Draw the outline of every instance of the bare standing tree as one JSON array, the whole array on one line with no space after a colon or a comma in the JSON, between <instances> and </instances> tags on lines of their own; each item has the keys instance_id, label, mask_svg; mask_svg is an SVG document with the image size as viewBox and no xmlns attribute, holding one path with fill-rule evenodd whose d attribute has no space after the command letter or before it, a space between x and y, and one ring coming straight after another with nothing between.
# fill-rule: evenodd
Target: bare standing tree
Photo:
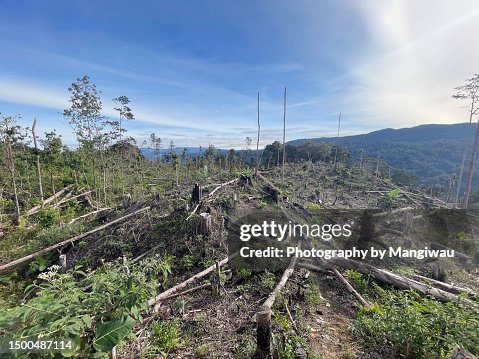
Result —
<instances>
[{"instance_id":1,"label":"bare standing tree","mask_svg":"<svg viewBox=\"0 0 479 359\"><path fill-rule=\"evenodd\" d=\"M16 176L15 159L16 161L15 145L22 141L23 137L21 133L21 127L17 125L17 121L20 117L18 115L14 116L7 116L0 113L0 142L5 143L5 149L4 160L9 173L12 187L16 213L15 214L15 220L18 222L20 218L20 209L18 192L16 180L17 180Z\"/></svg>"},{"instance_id":2,"label":"bare standing tree","mask_svg":"<svg viewBox=\"0 0 479 359\"><path fill-rule=\"evenodd\" d=\"M123 128L122 123L123 119L130 120L134 120L134 115L129 105L130 101L127 96L120 96L112 100L115 104L114 110L119 113L119 121L113 120L105 122L112 127L112 131L110 135L112 139L117 139L120 144L120 180L121 184L122 194L123 196L125 193L124 178L124 161L125 163L124 154L124 144L122 140L123 133L127 131Z\"/></svg>"},{"instance_id":3,"label":"bare standing tree","mask_svg":"<svg viewBox=\"0 0 479 359\"><path fill-rule=\"evenodd\" d=\"M38 181L40 196L42 203L42 207L43 205L44 197L43 190L41 172L40 161L40 157L37 142L36 134L35 130L37 121L35 117L32 125L32 129L31 130L34 143L35 150L36 164L36 172L37 170Z\"/></svg>"},{"instance_id":4,"label":"bare standing tree","mask_svg":"<svg viewBox=\"0 0 479 359\"><path fill-rule=\"evenodd\" d=\"M472 78L466 80L466 84L456 88L457 92L453 97L454 99L470 100L469 115L469 127L472 123L473 117L478 114L479 108L479 74L475 74ZM467 208L471 189L473 172L479 146L479 124L478 124L475 138L473 146L466 179L464 194L462 205L463 208ZM457 186L456 204L457 203L460 191L467 149L465 142L465 144L462 163Z\"/></svg>"},{"instance_id":5,"label":"bare standing tree","mask_svg":"<svg viewBox=\"0 0 479 359\"><path fill-rule=\"evenodd\" d=\"M283 149L282 168L282 180L284 183L284 172L285 168L286 152L285 134L286 130L286 98L287 92L286 87L285 85L284 92L284 106L283 125Z\"/></svg>"},{"instance_id":6,"label":"bare standing tree","mask_svg":"<svg viewBox=\"0 0 479 359\"><path fill-rule=\"evenodd\" d=\"M259 173L258 172L259 166L259 150L260 130L260 95L258 91L257 102L257 123L258 127L257 140L256 162L256 167L255 174Z\"/></svg>"},{"instance_id":7,"label":"bare standing tree","mask_svg":"<svg viewBox=\"0 0 479 359\"><path fill-rule=\"evenodd\" d=\"M338 128L336 142L335 146L336 146L335 150L334 163L334 171L338 170L337 169L337 162L338 146L338 142L340 133L341 119L341 112L340 112L338 120Z\"/></svg>"}]
</instances>

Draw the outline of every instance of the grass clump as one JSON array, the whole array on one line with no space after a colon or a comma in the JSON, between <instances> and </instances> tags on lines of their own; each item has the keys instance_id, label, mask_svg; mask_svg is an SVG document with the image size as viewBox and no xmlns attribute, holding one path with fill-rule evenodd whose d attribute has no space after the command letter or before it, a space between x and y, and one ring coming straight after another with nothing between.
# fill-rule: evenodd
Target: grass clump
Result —
<instances>
[{"instance_id":1,"label":"grass clump","mask_svg":"<svg viewBox=\"0 0 479 359\"><path fill-rule=\"evenodd\" d=\"M306 209L313 212L321 210L321 206L319 204L310 202L311 203L307 203L305 206Z\"/></svg>"},{"instance_id":2,"label":"grass clump","mask_svg":"<svg viewBox=\"0 0 479 359\"><path fill-rule=\"evenodd\" d=\"M153 331L152 335L153 335L152 341L154 348L158 350L163 356L167 356L169 352L179 347L182 343L180 335L179 322L177 318L172 320L166 321L159 320L152 323L151 327Z\"/></svg>"}]
</instances>

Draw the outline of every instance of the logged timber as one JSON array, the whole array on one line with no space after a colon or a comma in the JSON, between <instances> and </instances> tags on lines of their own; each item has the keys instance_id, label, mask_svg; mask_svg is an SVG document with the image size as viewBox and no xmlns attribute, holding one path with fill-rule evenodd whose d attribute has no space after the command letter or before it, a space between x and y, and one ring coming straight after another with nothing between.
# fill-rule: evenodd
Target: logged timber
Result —
<instances>
[{"instance_id":1,"label":"logged timber","mask_svg":"<svg viewBox=\"0 0 479 359\"><path fill-rule=\"evenodd\" d=\"M321 273L326 273L331 274L332 272L331 270L323 267L316 266L307 262L303 261L297 263L298 266L306 269Z\"/></svg>"},{"instance_id":2,"label":"logged timber","mask_svg":"<svg viewBox=\"0 0 479 359\"><path fill-rule=\"evenodd\" d=\"M92 192L94 192L91 190L68 198L66 197L59 201L54 207L59 207L60 205L72 200L82 197L83 197Z\"/></svg>"},{"instance_id":3,"label":"logged timber","mask_svg":"<svg viewBox=\"0 0 479 359\"><path fill-rule=\"evenodd\" d=\"M173 294L184 288L199 279L204 277L215 270L218 263L218 267L219 266L225 265L228 261L237 256L239 252L236 252L219 262L214 264L206 269L200 272L181 283L159 294L155 297L148 300L148 304L150 307L155 305L171 296Z\"/></svg>"},{"instance_id":4,"label":"logged timber","mask_svg":"<svg viewBox=\"0 0 479 359\"><path fill-rule=\"evenodd\" d=\"M467 264L472 264L473 260L471 257L459 252L455 250L454 251L454 256L459 259L462 263ZM441 244L436 242L432 242L431 245L431 249L436 250L450 250L452 249Z\"/></svg>"},{"instance_id":5,"label":"logged timber","mask_svg":"<svg viewBox=\"0 0 479 359\"><path fill-rule=\"evenodd\" d=\"M172 294L164 299L165 300L185 295L194 291L211 286L211 284L210 282L206 282L206 283L200 285L186 290L184 291Z\"/></svg>"},{"instance_id":6,"label":"logged timber","mask_svg":"<svg viewBox=\"0 0 479 359\"><path fill-rule=\"evenodd\" d=\"M295 256L294 256L286 270L284 272L280 280L276 286L273 291L263 304L264 308L265 307L271 308L278 294L282 290L289 278L293 272L297 261L297 257ZM298 244L298 250L302 249L301 248L301 240Z\"/></svg>"},{"instance_id":7,"label":"logged timber","mask_svg":"<svg viewBox=\"0 0 479 359\"><path fill-rule=\"evenodd\" d=\"M333 268L330 270L310 264L303 261L302 261L298 263L298 266L318 272L324 273L325 272L329 273L331 271L335 274L342 283L345 284L346 288L355 296L362 305L370 309L370 305L352 286L337 269Z\"/></svg>"},{"instance_id":8,"label":"logged timber","mask_svg":"<svg viewBox=\"0 0 479 359\"><path fill-rule=\"evenodd\" d=\"M477 357L466 350L456 345L453 350L452 355L451 353L450 359L477 359Z\"/></svg>"},{"instance_id":9,"label":"logged timber","mask_svg":"<svg viewBox=\"0 0 479 359\"><path fill-rule=\"evenodd\" d=\"M349 292L351 292L363 306L369 309L371 308L371 306L355 289L337 269L333 268L333 271L337 278L345 285Z\"/></svg>"},{"instance_id":10,"label":"logged timber","mask_svg":"<svg viewBox=\"0 0 479 359\"><path fill-rule=\"evenodd\" d=\"M406 212L414 210L414 208L412 207L405 207L397 209L396 209L385 212L375 213L371 216L375 217L388 216L389 216L397 213Z\"/></svg>"},{"instance_id":11,"label":"logged timber","mask_svg":"<svg viewBox=\"0 0 479 359\"><path fill-rule=\"evenodd\" d=\"M114 209L116 207L109 207L107 208L103 208L90 212L89 212L85 214L75 218L69 221L68 224L71 224L83 218L85 218L91 215L106 211Z\"/></svg>"},{"instance_id":12,"label":"logged timber","mask_svg":"<svg viewBox=\"0 0 479 359\"><path fill-rule=\"evenodd\" d=\"M469 296L469 297L473 299L477 299L479 295L475 292L467 288L458 287L451 284L446 283L427 277L416 274L415 275L414 273L413 278L420 281L424 281L438 288L451 293L459 295L461 294L465 294Z\"/></svg>"},{"instance_id":13,"label":"logged timber","mask_svg":"<svg viewBox=\"0 0 479 359\"><path fill-rule=\"evenodd\" d=\"M221 184L218 186L208 194L205 198L209 198L213 196L214 193L223 187L230 184L236 183L238 180L239 179L235 179Z\"/></svg>"},{"instance_id":14,"label":"logged timber","mask_svg":"<svg viewBox=\"0 0 479 359\"><path fill-rule=\"evenodd\" d=\"M51 246L45 248L41 250L21 258L2 265L0 265L0 272L4 270L12 267L22 263L28 262L36 257L49 252L55 249L60 248L69 244L73 243L90 235L106 228L114 224L118 223L139 213L146 211L150 209L149 205L148 207L143 208L124 216L105 224L98 227L92 230L71 238Z\"/></svg>"},{"instance_id":15,"label":"logged timber","mask_svg":"<svg viewBox=\"0 0 479 359\"><path fill-rule=\"evenodd\" d=\"M440 289L422 283L415 280L403 277L384 269L377 268L368 264L344 258L334 258L326 261L328 262L326 263L338 266L345 269L352 269L362 274L369 275L381 282L391 284L400 289L411 289L423 295L430 295L442 302L454 302L459 303L474 310L479 311L479 305Z\"/></svg>"},{"instance_id":16,"label":"logged timber","mask_svg":"<svg viewBox=\"0 0 479 359\"><path fill-rule=\"evenodd\" d=\"M197 204L193 210L186 219L187 220L188 220L193 217L193 216L196 212L198 209L200 205L201 204Z\"/></svg>"},{"instance_id":17,"label":"logged timber","mask_svg":"<svg viewBox=\"0 0 479 359\"><path fill-rule=\"evenodd\" d=\"M31 209L26 212L26 215L29 216L37 212L43 207L49 203L53 201L59 197L64 193L70 189L71 185L70 185L57 192L56 194L44 200L42 204L31 208Z\"/></svg>"}]
</instances>

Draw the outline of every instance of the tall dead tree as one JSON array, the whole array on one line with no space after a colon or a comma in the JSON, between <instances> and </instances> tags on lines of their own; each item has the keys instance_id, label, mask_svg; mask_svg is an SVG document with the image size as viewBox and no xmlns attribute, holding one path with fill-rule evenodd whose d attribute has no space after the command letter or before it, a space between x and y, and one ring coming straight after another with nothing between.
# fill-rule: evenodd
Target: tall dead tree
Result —
<instances>
[{"instance_id":1,"label":"tall dead tree","mask_svg":"<svg viewBox=\"0 0 479 359\"><path fill-rule=\"evenodd\" d=\"M456 174L454 173L449 176L448 193L446 201L446 203L449 203L451 196L451 194L453 190L456 183Z\"/></svg>"},{"instance_id":2,"label":"tall dead tree","mask_svg":"<svg viewBox=\"0 0 479 359\"><path fill-rule=\"evenodd\" d=\"M341 112L340 112L338 120L338 128L336 141L334 161L334 171L338 170L337 169L337 162L338 148L338 144L340 132L341 118Z\"/></svg>"},{"instance_id":3,"label":"tall dead tree","mask_svg":"<svg viewBox=\"0 0 479 359\"><path fill-rule=\"evenodd\" d=\"M286 130L286 96L287 92L286 87L285 85L284 92L284 106L283 125L283 149L282 168L282 180L284 183L284 172L285 168L286 152L285 134Z\"/></svg>"},{"instance_id":4,"label":"tall dead tree","mask_svg":"<svg viewBox=\"0 0 479 359\"><path fill-rule=\"evenodd\" d=\"M15 156L15 144L21 139L20 126L16 125L17 116L7 116L0 114L1 119L0 124L0 142L5 142L5 150L4 159L10 178L14 196L15 212L15 220L18 221L20 217L20 209L17 186L16 179Z\"/></svg>"},{"instance_id":5,"label":"tall dead tree","mask_svg":"<svg viewBox=\"0 0 479 359\"><path fill-rule=\"evenodd\" d=\"M452 98L464 100L470 100L470 105L468 110L469 114L469 127L471 126L473 117L477 115L479 110L479 74L475 74L472 78L466 80L466 84L460 87L454 88L458 91ZM463 208L467 208L471 189L473 172L479 146L479 124L478 124L475 138L473 146L466 179L464 194L462 205ZM456 203L458 202L464 169L467 150L467 141L465 141L462 163L457 186Z\"/></svg>"},{"instance_id":6,"label":"tall dead tree","mask_svg":"<svg viewBox=\"0 0 479 359\"><path fill-rule=\"evenodd\" d=\"M37 121L35 117L34 119L31 130L34 143L35 150L36 164L36 168L38 180L39 190L41 201L43 204L44 198L42 182L41 174L40 161L40 156L38 148L36 134L35 130Z\"/></svg>"},{"instance_id":7,"label":"tall dead tree","mask_svg":"<svg viewBox=\"0 0 479 359\"><path fill-rule=\"evenodd\" d=\"M256 165L255 176L258 172L259 168L259 150L260 130L260 95L258 91L257 100L257 122L258 128L257 137L257 141L256 160Z\"/></svg>"}]
</instances>

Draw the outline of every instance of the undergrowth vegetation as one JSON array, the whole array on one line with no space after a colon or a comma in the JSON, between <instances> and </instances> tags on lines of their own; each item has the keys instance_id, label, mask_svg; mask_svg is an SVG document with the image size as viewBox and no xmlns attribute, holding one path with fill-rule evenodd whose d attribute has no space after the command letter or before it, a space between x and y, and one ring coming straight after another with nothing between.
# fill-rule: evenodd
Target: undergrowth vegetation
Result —
<instances>
[{"instance_id":1,"label":"undergrowth vegetation","mask_svg":"<svg viewBox=\"0 0 479 359\"><path fill-rule=\"evenodd\" d=\"M41 337L74 338L76 355L82 357L103 357L129 335L137 322L142 320L143 314L148 308L147 300L158 293L158 278L164 281L171 272L173 257L146 259L136 264L124 262L105 263L103 267L95 271L85 272L78 268L71 272L60 274L58 266L53 266L46 272L40 274L35 282L27 287L25 291L29 299L20 305L4 310L0 314L0 335L10 334L16 338Z\"/></svg>"},{"instance_id":2,"label":"undergrowth vegetation","mask_svg":"<svg viewBox=\"0 0 479 359\"><path fill-rule=\"evenodd\" d=\"M396 355L425 359L448 358L454 346L459 345L465 348L474 354L479 354L479 317L478 313L459 304L451 302L442 303L430 296L424 297L411 290L402 291L383 288L359 273L352 271L347 271L347 277L357 290L374 300L371 309L362 308L353 323L353 331L356 336L360 337L365 347L370 349L379 348L387 349ZM368 283L372 285L373 295L368 289Z\"/></svg>"}]
</instances>

